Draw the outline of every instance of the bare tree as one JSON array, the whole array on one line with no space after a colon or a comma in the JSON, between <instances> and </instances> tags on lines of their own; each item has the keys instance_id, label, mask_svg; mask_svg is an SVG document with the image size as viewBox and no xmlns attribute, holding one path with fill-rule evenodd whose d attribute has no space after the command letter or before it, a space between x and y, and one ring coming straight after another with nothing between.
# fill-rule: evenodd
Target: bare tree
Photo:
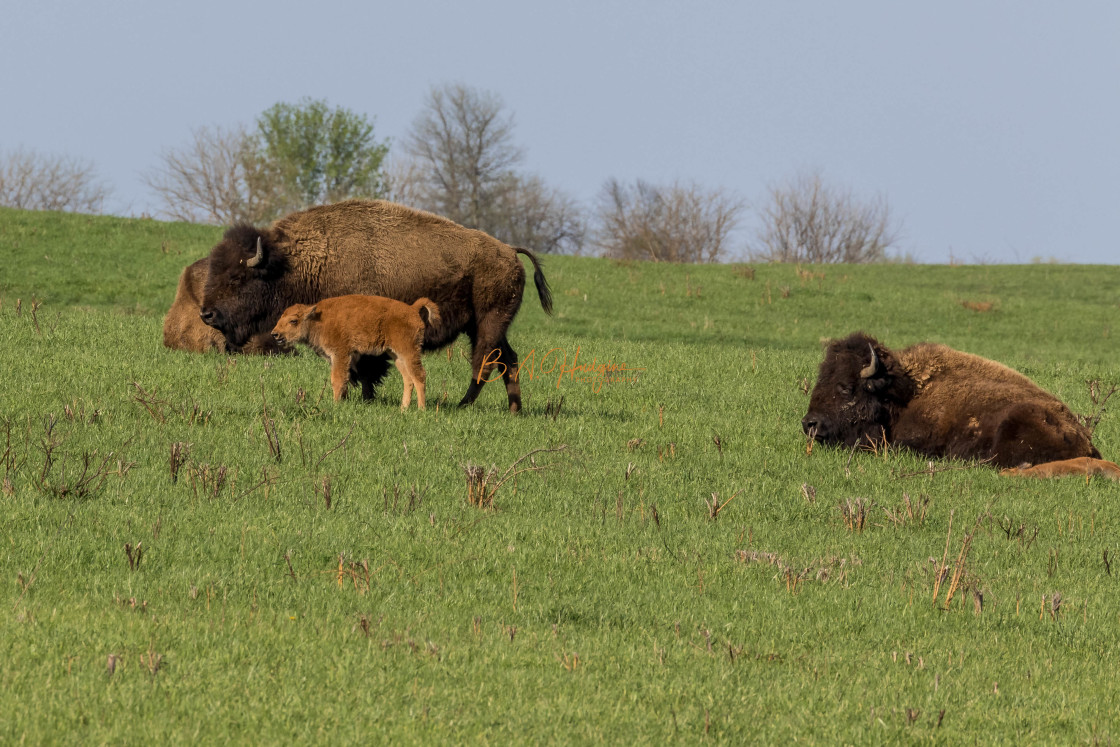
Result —
<instances>
[{"instance_id":1,"label":"bare tree","mask_svg":"<svg viewBox=\"0 0 1120 747\"><path fill-rule=\"evenodd\" d=\"M545 252L575 252L581 248L585 232L581 211L574 200L547 185L539 176L520 174L515 168L523 159L523 151L513 143L513 117L504 113L500 97L456 83L432 89L406 140L406 158L394 160L389 169L389 191L392 199L446 216L466 226L483 230L510 244Z\"/></svg>"},{"instance_id":2,"label":"bare tree","mask_svg":"<svg viewBox=\"0 0 1120 747\"><path fill-rule=\"evenodd\" d=\"M111 189L98 179L92 162L68 156L44 154L21 149L0 156L0 205L30 210L54 210L100 214Z\"/></svg>"},{"instance_id":3,"label":"bare tree","mask_svg":"<svg viewBox=\"0 0 1120 747\"><path fill-rule=\"evenodd\" d=\"M383 192L381 164L389 145L373 140L373 124L365 116L343 108L332 108L324 101L306 99L296 104L279 103L259 115L255 133L241 126L228 129L219 127L194 129L191 142L183 147L163 150L160 166L143 177L162 202L164 214L179 220L227 224L242 222L260 223L318 203L380 196Z\"/></svg>"},{"instance_id":4,"label":"bare tree","mask_svg":"<svg viewBox=\"0 0 1120 747\"><path fill-rule=\"evenodd\" d=\"M405 144L406 150L419 166L422 199L428 208L466 226L480 228L487 224L491 207L510 186L508 177L513 167L523 159L523 152L512 142L513 115L503 115L503 103L497 95L457 83L430 89L423 111L414 122Z\"/></svg>"},{"instance_id":5,"label":"bare tree","mask_svg":"<svg viewBox=\"0 0 1120 747\"><path fill-rule=\"evenodd\" d=\"M271 192L263 166L253 161L250 137L244 128L199 127L192 131L192 142L180 148L167 148L160 154L161 166L142 177L147 186L154 191L162 203L162 213L175 220L228 225L240 222L256 222L268 216Z\"/></svg>"},{"instance_id":6,"label":"bare tree","mask_svg":"<svg viewBox=\"0 0 1120 747\"><path fill-rule=\"evenodd\" d=\"M755 242L750 246L752 256L761 261L824 263L864 263L885 261L886 251L898 240L899 230L892 221L888 204L882 196L871 202L860 202L849 191L826 186L819 173L802 174L788 184L769 188L769 201L761 212L762 224Z\"/></svg>"},{"instance_id":7,"label":"bare tree","mask_svg":"<svg viewBox=\"0 0 1120 747\"><path fill-rule=\"evenodd\" d=\"M418 160L412 157L396 155L391 153L387 159L385 171L385 185L387 199L406 205L423 209L427 209L425 175Z\"/></svg>"},{"instance_id":8,"label":"bare tree","mask_svg":"<svg viewBox=\"0 0 1120 747\"><path fill-rule=\"evenodd\" d=\"M596 242L608 257L657 261L698 263L719 261L726 255L730 236L746 207L744 202L721 189L705 190L694 184L675 183L668 186L658 186L639 180L632 186L624 185L612 178L604 186L600 194L597 212L599 225L596 235Z\"/></svg>"},{"instance_id":9,"label":"bare tree","mask_svg":"<svg viewBox=\"0 0 1120 747\"><path fill-rule=\"evenodd\" d=\"M491 234L512 246L529 247L542 253L578 253L582 247L586 231L581 209L573 199L561 192L550 187L538 176L511 175L506 189L498 190L498 198L491 208Z\"/></svg>"}]
</instances>

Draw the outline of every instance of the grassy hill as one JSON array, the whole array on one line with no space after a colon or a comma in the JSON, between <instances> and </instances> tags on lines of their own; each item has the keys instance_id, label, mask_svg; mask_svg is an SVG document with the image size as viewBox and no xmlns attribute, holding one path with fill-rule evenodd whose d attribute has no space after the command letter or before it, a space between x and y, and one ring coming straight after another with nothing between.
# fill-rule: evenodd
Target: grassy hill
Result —
<instances>
[{"instance_id":1,"label":"grassy hill","mask_svg":"<svg viewBox=\"0 0 1120 747\"><path fill-rule=\"evenodd\" d=\"M390 378L376 403L331 402L326 364L310 354L283 360L179 353L161 348L160 324L182 267L206 253L221 233L209 226L0 210L0 503L8 517L0 533L5 614L0 616L0 741L391 741L753 741L882 742L914 739L1088 741L1116 737L1120 565L1120 486L1094 479L1018 483L981 466L926 462L909 453L807 449L799 427L825 340L860 328L895 346L927 338L999 360L1023 371L1083 414L1098 410L1089 382L1120 385L1120 268L1071 266L671 266L564 257L546 260L558 313L544 316L531 287L510 336L516 350L537 365L521 374L526 412L510 417L501 385L490 384L472 409L454 409L470 375L463 345L428 357L429 411L399 413L400 378ZM491 488L514 463L523 471L501 485L489 510L468 505L467 468L497 469ZM577 359L640 369L606 385L585 372L543 373L561 356L571 369ZM1120 458L1120 422L1112 402L1094 437L1105 457ZM943 556L953 572L940 581L935 571Z\"/></svg>"}]
</instances>

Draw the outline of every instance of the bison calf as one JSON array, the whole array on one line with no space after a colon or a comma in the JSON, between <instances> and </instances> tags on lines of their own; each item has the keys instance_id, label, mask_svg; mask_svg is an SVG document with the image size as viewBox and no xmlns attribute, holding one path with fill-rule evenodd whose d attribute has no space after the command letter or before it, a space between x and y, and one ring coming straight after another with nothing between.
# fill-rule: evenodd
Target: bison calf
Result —
<instances>
[{"instance_id":1,"label":"bison calf","mask_svg":"<svg viewBox=\"0 0 1120 747\"><path fill-rule=\"evenodd\" d=\"M1103 459L1091 440L1091 434L1062 402L1019 373L999 363L933 343L920 343L896 352L861 332L828 345L802 426L805 433L824 443L854 445L888 443L904 446L926 456L982 460L1003 468L1005 474L1047 477L1068 474L1101 474L1120 481L1120 467Z\"/></svg>"},{"instance_id":2,"label":"bison calf","mask_svg":"<svg viewBox=\"0 0 1120 747\"><path fill-rule=\"evenodd\" d=\"M421 346L427 327L440 324L438 307L425 297L410 305L388 298L364 295L347 295L325 299L313 305L295 304L285 310L271 332L278 344L305 343L331 362L331 380L335 401L341 400L345 396L354 361L361 355L392 355L402 376L404 387L401 409L406 411L411 403L413 387L416 391L418 408L424 411L426 373L421 362Z\"/></svg>"}]
</instances>

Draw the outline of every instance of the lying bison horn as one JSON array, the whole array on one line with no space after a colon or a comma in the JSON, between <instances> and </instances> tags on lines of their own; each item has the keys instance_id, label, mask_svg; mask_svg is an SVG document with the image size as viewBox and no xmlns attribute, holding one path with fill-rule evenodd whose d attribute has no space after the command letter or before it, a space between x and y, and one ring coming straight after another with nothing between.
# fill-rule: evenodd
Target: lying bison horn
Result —
<instances>
[{"instance_id":1,"label":"lying bison horn","mask_svg":"<svg viewBox=\"0 0 1120 747\"><path fill-rule=\"evenodd\" d=\"M258 237L256 247L256 251L255 256L247 261L246 264L249 267L257 267L263 259L263 250L261 237Z\"/></svg>"},{"instance_id":2,"label":"lying bison horn","mask_svg":"<svg viewBox=\"0 0 1120 747\"><path fill-rule=\"evenodd\" d=\"M870 343L869 346L871 353L871 360L869 364L860 371L860 377L863 379L871 378L880 372L881 365L873 347Z\"/></svg>"}]
</instances>

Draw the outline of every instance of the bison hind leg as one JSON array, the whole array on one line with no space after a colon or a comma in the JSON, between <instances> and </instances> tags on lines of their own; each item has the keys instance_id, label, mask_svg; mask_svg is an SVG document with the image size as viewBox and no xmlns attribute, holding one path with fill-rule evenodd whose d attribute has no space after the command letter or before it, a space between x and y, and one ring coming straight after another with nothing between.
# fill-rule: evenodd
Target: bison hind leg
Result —
<instances>
[{"instance_id":1,"label":"bison hind leg","mask_svg":"<svg viewBox=\"0 0 1120 747\"><path fill-rule=\"evenodd\" d=\"M1074 422L1067 422L1054 416L1044 408L1030 404L1022 403L1010 407L998 415L990 446L994 464L1001 467L1015 467L1025 464L1039 465L1082 457L1100 457L1086 433Z\"/></svg>"},{"instance_id":2,"label":"bison hind leg","mask_svg":"<svg viewBox=\"0 0 1120 747\"><path fill-rule=\"evenodd\" d=\"M1024 466L1001 470L1001 475L1038 478L1049 478L1076 475L1100 475L1120 483L1120 466L1110 461L1089 457L1079 457L1077 458L1048 462L1031 466Z\"/></svg>"},{"instance_id":3,"label":"bison hind leg","mask_svg":"<svg viewBox=\"0 0 1120 747\"><path fill-rule=\"evenodd\" d=\"M392 363L389 355L359 355L352 358L350 369L350 380L361 386L362 400L371 400L375 395L375 390L384 380L388 374Z\"/></svg>"},{"instance_id":4,"label":"bison hind leg","mask_svg":"<svg viewBox=\"0 0 1120 747\"><path fill-rule=\"evenodd\" d=\"M480 323L476 335L472 340L472 379L459 407L464 407L473 403L496 367L501 371L506 388L510 412L519 412L522 407L518 377L518 358L508 341L505 334L510 319L499 314L492 314Z\"/></svg>"}]
</instances>

